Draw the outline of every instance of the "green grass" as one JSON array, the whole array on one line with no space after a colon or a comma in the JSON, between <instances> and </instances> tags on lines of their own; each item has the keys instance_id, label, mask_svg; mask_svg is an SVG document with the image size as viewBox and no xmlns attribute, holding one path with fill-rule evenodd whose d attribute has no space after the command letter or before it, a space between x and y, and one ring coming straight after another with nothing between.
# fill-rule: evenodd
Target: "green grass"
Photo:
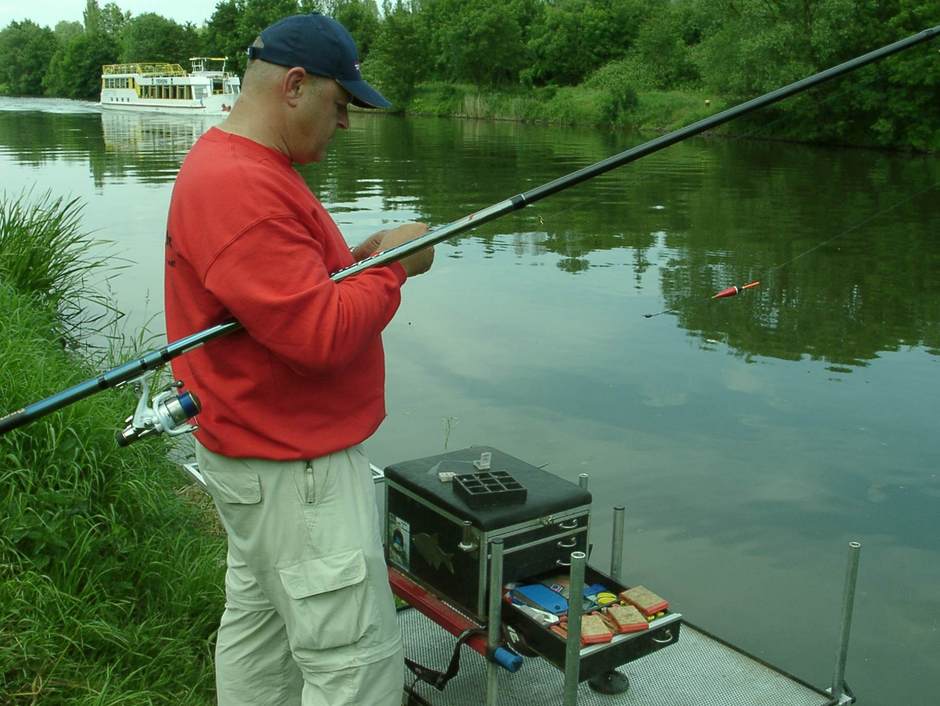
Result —
<instances>
[{"instance_id":1,"label":"green grass","mask_svg":"<svg viewBox=\"0 0 940 706\"><path fill-rule=\"evenodd\" d=\"M222 603L224 541L211 533L203 507L182 497L183 477L167 457L164 439L149 440L122 450L115 445L114 431L136 402L128 390L99 393L0 438L0 704L204 704L212 702L211 642ZM22 198L0 204L0 379L0 414L44 397L94 375L92 366L63 344L63 329L74 330L75 320L63 322L63 312L82 320L83 304L78 299L97 264L82 262L76 203L46 199L33 211ZM47 252L47 262L42 258L42 242L65 248ZM33 231L25 225L38 222L43 226Z\"/></svg>"},{"instance_id":2,"label":"green grass","mask_svg":"<svg viewBox=\"0 0 940 706\"><path fill-rule=\"evenodd\" d=\"M610 126L652 132L665 132L685 126L719 111L727 106L703 93L694 91L660 91L646 88L635 91L629 86L599 72L592 80L578 86L496 90L490 89L481 90L471 85L428 83L419 86L407 112L411 114L445 116L571 125Z\"/></svg>"},{"instance_id":3,"label":"green grass","mask_svg":"<svg viewBox=\"0 0 940 706\"><path fill-rule=\"evenodd\" d=\"M697 121L715 114L729 107L722 99L714 100L707 93L688 91L662 91L646 90L638 93L638 104L632 112L630 117L634 127L643 131L660 132L671 131L691 124Z\"/></svg>"},{"instance_id":4,"label":"green grass","mask_svg":"<svg viewBox=\"0 0 940 706\"><path fill-rule=\"evenodd\" d=\"M594 89L575 87L493 90L480 90L473 86L436 83L419 85L415 96L407 109L409 114L417 114L518 121L592 125L604 123L602 92Z\"/></svg>"}]
</instances>

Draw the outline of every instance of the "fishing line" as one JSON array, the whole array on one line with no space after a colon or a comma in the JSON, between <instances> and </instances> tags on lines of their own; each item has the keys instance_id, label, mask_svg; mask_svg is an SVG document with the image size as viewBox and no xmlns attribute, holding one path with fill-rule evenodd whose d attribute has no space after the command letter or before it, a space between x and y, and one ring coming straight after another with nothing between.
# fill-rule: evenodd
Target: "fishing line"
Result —
<instances>
[{"instance_id":1,"label":"fishing line","mask_svg":"<svg viewBox=\"0 0 940 706\"><path fill-rule=\"evenodd\" d=\"M918 192L899 201L875 213L869 217L851 226L834 236L820 243L797 255L789 260L768 269L764 273L768 275L823 247L837 239L866 225L881 216L897 208L910 202L937 187L940 182L935 183Z\"/></svg>"},{"instance_id":2,"label":"fishing line","mask_svg":"<svg viewBox=\"0 0 940 706\"><path fill-rule=\"evenodd\" d=\"M764 277L776 272L811 253L856 230L870 223L883 215L912 201L936 188L940 182L935 182L926 188L905 197L887 207L880 210L829 238L815 245L787 260L762 271ZM743 285L730 287L711 297L708 301L735 295L741 292L759 285L762 280L758 279ZM681 306L694 299L700 301L698 297L686 297L682 304L672 308L651 314L643 314L644 318L650 319L664 314L678 312Z\"/></svg>"}]
</instances>

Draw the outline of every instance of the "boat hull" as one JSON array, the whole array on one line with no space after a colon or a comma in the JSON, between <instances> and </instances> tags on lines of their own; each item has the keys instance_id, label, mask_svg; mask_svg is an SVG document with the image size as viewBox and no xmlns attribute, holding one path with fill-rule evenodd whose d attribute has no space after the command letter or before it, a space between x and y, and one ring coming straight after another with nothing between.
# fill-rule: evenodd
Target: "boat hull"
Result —
<instances>
[{"instance_id":1,"label":"boat hull","mask_svg":"<svg viewBox=\"0 0 940 706\"><path fill-rule=\"evenodd\" d=\"M208 115L223 116L229 113L234 102L233 97L225 96L226 100L197 102L193 101L174 101L160 102L156 101L100 102L99 106L104 110L151 113L163 113L197 115Z\"/></svg>"}]
</instances>

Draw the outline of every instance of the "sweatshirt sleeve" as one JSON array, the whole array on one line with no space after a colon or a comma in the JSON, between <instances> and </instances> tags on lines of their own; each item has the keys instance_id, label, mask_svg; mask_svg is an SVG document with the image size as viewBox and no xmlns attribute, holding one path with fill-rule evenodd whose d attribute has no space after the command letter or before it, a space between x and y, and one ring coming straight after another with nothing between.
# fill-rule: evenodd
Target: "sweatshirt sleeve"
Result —
<instances>
[{"instance_id":1,"label":"sweatshirt sleeve","mask_svg":"<svg viewBox=\"0 0 940 706\"><path fill-rule=\"evenodd\" d=\"M286 217L266 220L247 229L224 248L206 270L203 284L231 313L251 336L301 374L313 374L343 368L380 334L398 308L405 272L401 264L374 267L338 282L331 280L324 259L323 245L295 219Z\"/></svg>"}]
</instances>

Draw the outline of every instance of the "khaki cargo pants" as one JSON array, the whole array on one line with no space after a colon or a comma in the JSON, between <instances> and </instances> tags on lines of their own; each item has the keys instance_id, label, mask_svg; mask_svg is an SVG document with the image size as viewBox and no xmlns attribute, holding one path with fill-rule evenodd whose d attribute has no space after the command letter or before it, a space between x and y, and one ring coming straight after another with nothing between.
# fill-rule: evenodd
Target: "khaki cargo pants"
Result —
<instances>
[{"instance_id":1,"label":"khaki cargo pants","mask_svg":"<svg viewBox=\"0 0 940 706\"><path fill-rule=\"evenodd\" d=\"M285 462L229 458L210 452L197 443L197 460L228 536L225 610L220 623L216 648L216 681L219 706L398 706L402 703L404 669L400 634L382 550L374 486L367 457L360 446L310 461Z\"/></svg>"}]
</instances>

